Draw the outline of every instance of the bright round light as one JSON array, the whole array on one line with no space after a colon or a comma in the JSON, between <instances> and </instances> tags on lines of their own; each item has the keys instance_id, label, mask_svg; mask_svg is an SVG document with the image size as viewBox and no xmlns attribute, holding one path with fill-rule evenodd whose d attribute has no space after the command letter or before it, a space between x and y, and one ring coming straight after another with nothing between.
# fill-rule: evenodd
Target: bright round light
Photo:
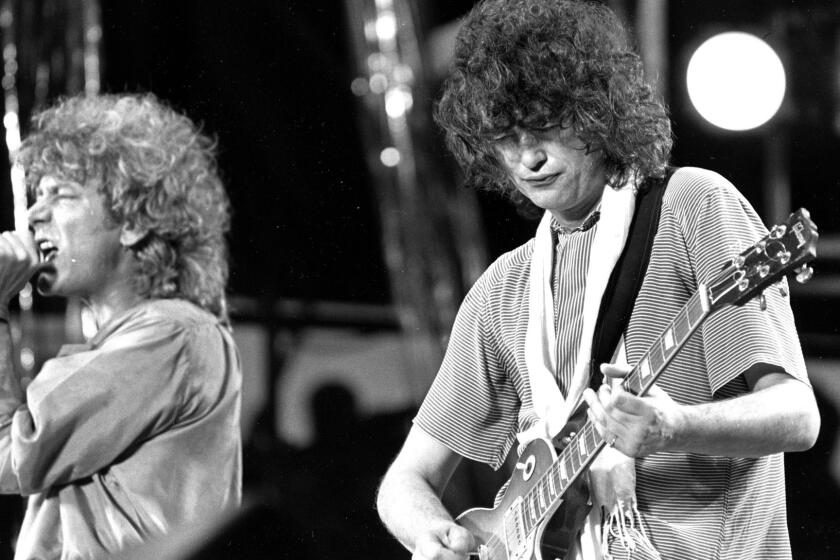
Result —
<instances>
[{"instance_id":1,"label":"bright round light","mask_svg":"<svg viewBox=\"0 0 840 560\"><path fill-rule=\"evenodd\" d=\"M385 93L385 109L386 113L389 117L394 119L403 117L407 111L412 107L412 96L410 90L403 88L392 88Z\"/></svg>"},{"instance_id":2,"label":"bright round light","mask_svg":"<svg viewBox=\"0 0 840 560\"><path fill-rule=\"evenodd\" d=\"M766 122L775 114L782 102L785 90L785 73L780 59L771 47L756 36L741 32L728 32L714 36L703 43L691 57L687 71L687 86L690 99L699 113L712 124L728 130L747 130L757 127Z\"/></svg>"},{"instance_id":3,"label":"bright round light","mask_svg":"<svg viewBox=\"0 0 840 560\"><path fill-rule=\"evenodd\" d=\"M388 167L394 167L398 165L401 159L400 151L393 147L387 147L381 151L380 156L380 160L382 164Z\"/></svg>"}]
</instances>

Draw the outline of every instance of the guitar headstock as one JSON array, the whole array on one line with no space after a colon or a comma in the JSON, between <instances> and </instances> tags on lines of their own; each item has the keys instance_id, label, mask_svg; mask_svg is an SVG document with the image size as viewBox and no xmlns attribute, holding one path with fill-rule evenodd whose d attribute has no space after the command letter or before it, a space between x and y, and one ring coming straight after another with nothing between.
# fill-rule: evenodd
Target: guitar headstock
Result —
<instances>
[{"instance_id":1,"label":"guitar headstock","mask_svg":"<svg viewBox=\"0 0 840 560\"><path fill-rule=\"evenodd\" d=\"M816 246L818 238L817 226L810 220L808 211L803 208L793 213L784 224L775 225L767 235L726 264L723 269L709 285L710 304L713 309L729 304L742 305L763 291L766 287L796 269L798 282L807 282L813 272L807 263L816 257Z\"/></svg>"}]
</instances>

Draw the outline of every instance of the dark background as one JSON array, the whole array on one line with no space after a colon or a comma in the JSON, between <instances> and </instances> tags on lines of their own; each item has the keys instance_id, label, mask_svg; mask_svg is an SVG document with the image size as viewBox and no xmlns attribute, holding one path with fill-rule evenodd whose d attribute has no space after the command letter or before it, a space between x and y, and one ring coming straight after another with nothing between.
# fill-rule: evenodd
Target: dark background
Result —
<instances>
[{"instance_id":1,"label":"dark background","mask_svg":"<svg viewBox=\"0 0 840 560\"><path fill-rule=\"evenodd\" d=\"M348 87L355 74L343 3L305 0L110 0L102 3L103 92L150 91L193 118L218 139L219 162L233 204L231 295L269 302L279 298L390 304L389 282L382 257L377 207L358 132L358 101ZM836 43L840 28L840 10L832 0L739 2L715 0L669 1L670 64L667 96L677 137L672 163L712 168L730 179L761 210L766 135L789 133L793 207L807 206L826 240L840 230L838 157L840 138L832 123L840 114L840 61ZM392 557L400 549L381 531L372 509L374 488L406 427L410 411L390 417L357 419L340 388L327 395L326 433L343 434L345 442L324 440L304 452L291 449L264 431L255 435L246 452L246 480L255 508L217 544L231 552L245 533L267 549L283 540L287 551L299 547L298 557L338 557L342 545L350 558ZM725 133L704 124L688 103L683 76L690 51L714 30L745 27L773 42L769 14L781 10L797 19L788 44L788 94L780 117L755 132ZM827 467L836 431L836 415L828 399L818 393L823 411L823 435L814 451L789 456L791 534L796 551L809 558L836 557L839 544L832 511L838 492ZM794 301L806 351L815 360L837 358L836 296L803 294ZM526 241L534 227L501 201L485 193L480 197L486 241L491 258ZM473 3L460 0L420 0L420 35L464 13ZM818 262L817 271L831 277L838 267L830 258ZM368 461L338 461L364 453ZM826 14L835 16L833 25L823 24Z\"/></svg>"},{"instance_id":2,"label":"dark background","mask_svg":"<svg viewBox=\"0 0 840 560\"><path fill-rule=\"evenodd\" d=\"M219 138L220 159L236 214L231 242L234 267L231 292L256 296L272 293L291 298L388 302L389 296L378 236L378 219L357 132L356 102L348 86L355 76L342 2L315 3L298 0L235 2L218 1L123 0L103 3L104 91L152 91L193 117ZM689 51L713 30L735 27L752 29L765 36L772 35L766 23L773 8L801 14L803 29L795 46L808 59L799 59L793 51L784 123L791 127L794 206L808 205L823 232L840 229L837 195L838 179L830 157L838 152L840 140L832 128L837 61L832 50L836 32L813 33L817 15L835 4L829 0L740 2L682 0L669 2L670 58L669 100L677 139L673 156L674 164L710 167L733 181L760 210L764 135L772 133L773 125L748 133L725 133L704 124L688 103L683 77ZM530 224L522 224L514 212L490 196L482 196L489 247L493 255L517 245L532 234ZM423 1L420 32L463 14L471 1Z\"/></svg>"}]
</instances>

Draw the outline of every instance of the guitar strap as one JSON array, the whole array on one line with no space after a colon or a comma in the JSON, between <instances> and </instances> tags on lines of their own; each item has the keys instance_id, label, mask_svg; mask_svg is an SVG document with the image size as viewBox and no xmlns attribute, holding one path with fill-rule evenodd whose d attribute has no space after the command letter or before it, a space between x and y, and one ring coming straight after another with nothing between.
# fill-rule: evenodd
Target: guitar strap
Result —
<instances>
[{"instance_id":1,"label":"guitar strap","mask_svg":"<svg viewBox=\"0 0 840 560\"><path fill-rule=\"evenodd\" d=\"M621 336L627 327L636 297L641 287L650 258L653 242L659 223L661 212L661 201L670 178L676 169L669 166L663 178L647 178L636 198L636 210L630 225L626 244L610 276L600 306L594 331L590 365L590 386L597 391L601 383L601 376L597 374L600 363L610 363Z\"/></svg>"}]
</instances>

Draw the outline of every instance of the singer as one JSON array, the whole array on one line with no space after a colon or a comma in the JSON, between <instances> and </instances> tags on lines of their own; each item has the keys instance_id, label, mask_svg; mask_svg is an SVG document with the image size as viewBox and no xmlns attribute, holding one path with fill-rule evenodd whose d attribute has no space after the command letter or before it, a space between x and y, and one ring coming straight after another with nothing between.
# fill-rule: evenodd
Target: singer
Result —
<instances>
[{"instance_id":1,"label":"singer","mask_svg":"<svg viewBox=\"0 0 840 560\"><path fill-rule=\"evenodd\" d=\"M241 500L240 364L227 316L224 291L227 275L225 235L229 222L229 203L215 165L214 144L186 117L177 113L151 95L72 97L36 115L18 156L30 192L29 232L4 232L0 238L0 491L28 496L27 509L16 548L16 558L105 558L197 520L210 519ZM64 346L31 380L20 380L13 365L8 303L31 277L43 296L77 297L89 308L99 330L87 343Z\"/></svg>"}]
</instances>

